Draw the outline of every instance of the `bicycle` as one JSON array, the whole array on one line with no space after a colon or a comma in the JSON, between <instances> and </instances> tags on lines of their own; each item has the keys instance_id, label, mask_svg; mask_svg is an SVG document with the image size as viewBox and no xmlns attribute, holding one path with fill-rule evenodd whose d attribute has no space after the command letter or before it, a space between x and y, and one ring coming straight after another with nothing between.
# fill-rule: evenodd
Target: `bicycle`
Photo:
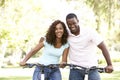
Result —
<instances>
[{"instance_id":1,"label":"bicycle","mask_svg":"<svg viewBox=\"0 0 120 80\"><path fill-rule=\"evenodd\" d=\"M95 66L88 68L86 68L82 66L71 64L67 64L65 65L70 67L70 69L75 69L84 70L85 72L85 80L88 80L88 74L90 70L94 70L97 69L99 73L105 73L106 72L105 68L101 67L97 67Z\"/></svg>"},{"instance_id":2,"label":"bicycle","mask_svg":"<svg viewBox=\"0 0 120 80\"><path fill-rule=\"evenodd\" d=\"M23 67L26 68L33 68L35 66L40 67L41 76L41 80L49 80L47 76L46 78L44 75L44 68L46 67L53 68L57 68L55 67L59 68L60 66L60 64L52 64L45 66L47 65L36 63L28 63ZM87 80L88 75L87 77L87 74L89 73L89 69L90 70L98 69L98 72L103 73L105 73L105 68L98 67L94 66L90 68L87 68L80 66L72 64L64 64L62 65L67 66L71 69L74 69L85 70L85 75L86 73L85 78L85 80Z\"/></svg>"},{"instance_id":3,"label":"bicycle","mask_svg":"<svg viewBox=\"0 0 120 80\"><path fill-rule=\"evenodd\" d=\"M55 68L59 68L60 64L54 64L46 65L38 63L28 63L22 68L32 68L36 66L36 67L40 67L41 76L41 80L49 80L49 76L45 77L44 70L44 68L49 68L54 69Z\"/></svg>"}]
</instances>

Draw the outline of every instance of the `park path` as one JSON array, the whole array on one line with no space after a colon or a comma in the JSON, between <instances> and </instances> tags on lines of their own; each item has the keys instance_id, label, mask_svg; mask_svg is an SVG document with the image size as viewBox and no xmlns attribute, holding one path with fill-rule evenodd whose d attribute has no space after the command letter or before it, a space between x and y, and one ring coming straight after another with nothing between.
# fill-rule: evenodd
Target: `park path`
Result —
<instances>
[{"instance_id":1,"label":"park path","mask_svg":"<svg viewBox=\"0 0 120 80\"><path fill-rule=\"evenodd\" d=\"M0 71L0 77L4 77L15 76L32 76L33 70L34 69L29 69L15 68L1 68Z\"/></svg>"},{"instance_id":2,"label":"park path","mask_svg":"<svg viewBox=\"0 0 120 80\"><path fill-rule=\"evenodd\" d=\"M26 69L20 68L0 68L0 77L4 77L15 76L32 76L33 72L34 72L34 68L24 68ZM62 72L66 74L67 73L68 74L69 73L69 69L61 69L61 73Z\"/></svg>"}]
</instances>

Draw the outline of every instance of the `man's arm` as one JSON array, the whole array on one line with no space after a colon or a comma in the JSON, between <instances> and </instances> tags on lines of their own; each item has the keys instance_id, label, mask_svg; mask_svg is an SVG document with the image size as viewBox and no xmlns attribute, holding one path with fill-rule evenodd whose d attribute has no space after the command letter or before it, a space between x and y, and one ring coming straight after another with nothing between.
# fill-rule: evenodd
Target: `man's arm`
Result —
<instances>
[{"instance_id":1,"label":"man's arm","mask_svg":"<svg viewBox=\"0 0 120 80\"><path fill-rule=\"evenodd\" d=\"M44 41L44 37L41 37L39 41L39 43Z\"/></svg>"},{"instance_id":2,"label":"man's arm","mask_svg":"<svg viewBox=\"0 0 120 80\"><path fill-rule=\"evenodd\" d=\"M101 49L102 52L104 57L105 57L105 59L107 63L106 71L107 73L111 73L113 70L113 68L111 60L109 53L109 51L107 49L105 44L103 43L105 42L101 42L98 46L100 50Z\"/></svg>"}]
</instances>

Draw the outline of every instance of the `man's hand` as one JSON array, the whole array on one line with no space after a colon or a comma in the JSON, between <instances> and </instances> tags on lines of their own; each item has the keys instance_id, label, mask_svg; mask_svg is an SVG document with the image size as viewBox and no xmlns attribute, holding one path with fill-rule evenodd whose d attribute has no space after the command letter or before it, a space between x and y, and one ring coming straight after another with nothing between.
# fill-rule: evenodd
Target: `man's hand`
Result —
<instances>
[{"instance_id":1,"label":"man's hand","mask_svg":"<svg viewBox=\"0 0 120 80\"><path fill-rule=\"evenodd\" d=\"M112 73L113 71L113 66L111 65L109 65L105 67L106 74L107 73Z\"/></svg>"},{"instance_id":2,"label":"man's hand","mask_svg":"<svg viewBox=\"0 0 120 80\"><path fill-rule=\"evenodd\" d=\"M39 43L44 41L44 37L41 37L39 41Z\"/></svg>"}]
</instances>

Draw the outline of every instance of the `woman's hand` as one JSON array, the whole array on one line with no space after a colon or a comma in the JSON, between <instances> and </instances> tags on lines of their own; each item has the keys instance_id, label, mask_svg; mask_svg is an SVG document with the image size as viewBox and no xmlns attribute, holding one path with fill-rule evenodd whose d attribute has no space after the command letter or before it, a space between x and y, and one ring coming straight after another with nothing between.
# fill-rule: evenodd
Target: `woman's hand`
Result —
<instances>
[{"instance_id":1,"label":"woman's hand","mask_svg":"<svg viewBox=\"0 0 120 80\"><path fill-rule=\"evenodd\" d=\"M66 62L61 62L60 64L60 68L65 68L66 64L68 63Z\"/></svg>"},{"instance_id":2,"label":"woman's hand","mask_svg":"<svg viewBox=\"0 0 120 80\"><path fill-rule=\"evenodd\" d=\"M20 62L19 66L20 65L21 66L25 66L26 64L26 62L22 62L24 61Z\"/></svg>"}]
</instances>

